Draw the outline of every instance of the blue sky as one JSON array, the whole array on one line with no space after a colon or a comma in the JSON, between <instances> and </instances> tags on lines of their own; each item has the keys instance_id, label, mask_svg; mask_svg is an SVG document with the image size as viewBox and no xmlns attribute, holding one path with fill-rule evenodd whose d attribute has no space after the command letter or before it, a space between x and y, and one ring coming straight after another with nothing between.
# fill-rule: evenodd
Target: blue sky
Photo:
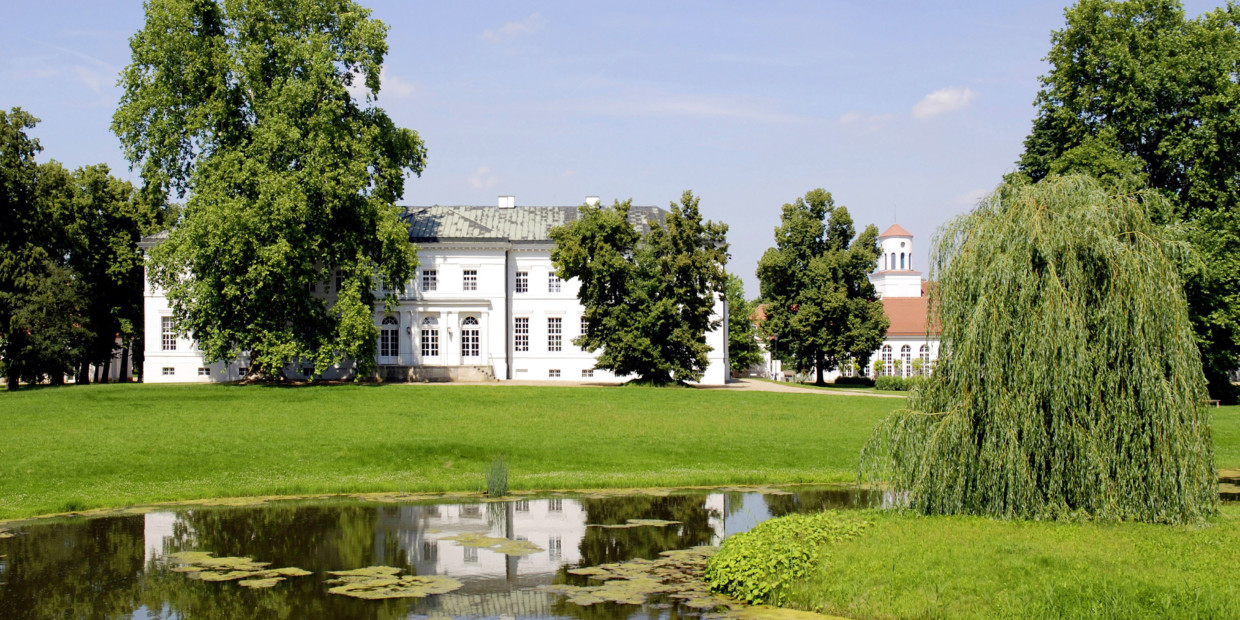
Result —
<instances>
[{"instance_id":1,"label":"blue sky","mask_svg":"<svg viewBox=\"0 0 1240 620\"><path fill-rule=\"evenodd\" d=\"M745 278L750 297L758 293L754 270L778 223L780 207L815 187L827 188L861 226L899 223L916 236L917 267L923 267L930 238L939 225L968 209L1013 167L1033 118L1035 97L1052 30L1063 27L1063 5L1057 2L649 2L435 3L363 0L390 28L383 86L378 101L399 125L418 130L429 148L428 167L421 178L409 179L402 204L495 204L497 195L513 194L519 206L580 204L588 194L665 206L688 188L700 196L705 217L730 224L731 270ZM101 162L134 181L108 123L118 100L117 74L129 61L128 38L143 25L140 3L50 2L9 6L0 29L0 108L20 106L43 120L34 133L45 148L39 160L57 159L72 167ZM1216 6L1214 2L1185 2L1190 17Z\"/></svg>"}]
</instances>

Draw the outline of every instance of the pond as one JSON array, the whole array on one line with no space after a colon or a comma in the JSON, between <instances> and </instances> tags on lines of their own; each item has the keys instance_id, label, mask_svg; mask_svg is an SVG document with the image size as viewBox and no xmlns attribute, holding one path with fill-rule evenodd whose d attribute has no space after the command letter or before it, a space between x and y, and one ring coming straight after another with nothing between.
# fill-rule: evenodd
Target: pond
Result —
<instances>
[{"instance_id":1,"label":"pond","mask_svg":"<svg viewBox=\"0 0 1240 620\"><path fill-rule=\"evenodd\" d=\"M677 594L595 594L579 586L599 586L587 568L624 561L666 559L666 552L716 544L773 516L834 508L856 508L884 503L882 494L838 487L791 487L687 492L663 490L621 495L607 493L528 497L486 502L464 499L363 501L359 500L273 501L251 506L182 506L135 514L27 522L0 527L0 618L381 618L482 617L523 618L675 618L701 616L709 609ZM395 593L423 595L419 598L361 598ZM679 567L681 555L666 561Z\"/></svg>"}]
</instances>

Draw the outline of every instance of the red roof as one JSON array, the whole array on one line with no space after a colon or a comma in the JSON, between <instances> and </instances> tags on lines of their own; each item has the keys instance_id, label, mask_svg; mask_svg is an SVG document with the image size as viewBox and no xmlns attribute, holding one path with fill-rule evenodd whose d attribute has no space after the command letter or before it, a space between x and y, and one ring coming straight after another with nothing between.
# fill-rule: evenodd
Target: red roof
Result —
<instances>
[{"instance_id":1,"label":"red roof","mask_svg":"<svg viewBox=\"0 0 1240 620\"><path fill-rule=\"evenodd\" d=\"M898 224L894 224L885 231L885 232L881 234L879 238L892 237L910 237L914 236Z\"/></svg>"},{"instance_id":2,"label":"red roof","mask_svg":"<svg viewBox=\"0 0 1240 620\"><path fill-rule=\"evenodd\" d=\"M931 336L939 336L941 331L936 325L927 330L929 293L930 283L923 281L921 285L921 297L886 297L881 300L886 314L890 324L887 332L888 336L910 336L914 337Z\"/></svg>"}]
</instances>

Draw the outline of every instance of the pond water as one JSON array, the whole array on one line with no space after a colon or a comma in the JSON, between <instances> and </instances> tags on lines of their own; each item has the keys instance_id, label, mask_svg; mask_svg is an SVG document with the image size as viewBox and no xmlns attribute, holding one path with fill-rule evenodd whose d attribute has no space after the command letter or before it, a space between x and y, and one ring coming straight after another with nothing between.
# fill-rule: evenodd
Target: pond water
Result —
<instances>
[{"instance_id":1,"label":"pond water","mask_svg":"<svg viewBox=\"0 0 1240 620\"><path fill-rule=\"evenodd\" d=\"M851 489L793 487L695 492L659 492L619 496L597 495L545 496L479 503L475 501L378 503L353 500L270 502L253 506L160 508L153 512L0 526L0 618L392 618L475 617L528 618L571 617L586 619L691 617L702 614L664 595L640 604L574 604L564 594L546 590L551 584L586 585L599 583L569 570L637 559L658 560L663 552L716 544L773 516L834 508L856 508L884 503L882 494ZM376 566L399 568L399 576L444 576L455 590L419 598L367 600L330 593L335 576L328 573ZM187 551L211 552L211 558L244 557L270 565L247 567L253 570L292 568L266 587L242 587L242 580L212 581Z\"/></svg>"}]
</instances>

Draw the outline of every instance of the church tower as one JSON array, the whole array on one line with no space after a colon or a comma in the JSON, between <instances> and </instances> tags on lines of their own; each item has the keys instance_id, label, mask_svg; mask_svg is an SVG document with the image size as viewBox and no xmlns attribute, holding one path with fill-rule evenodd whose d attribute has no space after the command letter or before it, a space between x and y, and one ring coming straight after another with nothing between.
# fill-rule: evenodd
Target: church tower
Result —
<instances>
[{"instance_id":1,"label":"church tower","mask_svg":"<svg viewBox=\"0 0 1240 620\"><path fill-rule=\"evenodd\" d=\"M898 224L894 224L878 237L878 243L882 254L879 258L876 271L869 276L880 298L895 298L918 297L922 296L921 273L913 269L913 235Z\"/></svg>"}]
</instances>

